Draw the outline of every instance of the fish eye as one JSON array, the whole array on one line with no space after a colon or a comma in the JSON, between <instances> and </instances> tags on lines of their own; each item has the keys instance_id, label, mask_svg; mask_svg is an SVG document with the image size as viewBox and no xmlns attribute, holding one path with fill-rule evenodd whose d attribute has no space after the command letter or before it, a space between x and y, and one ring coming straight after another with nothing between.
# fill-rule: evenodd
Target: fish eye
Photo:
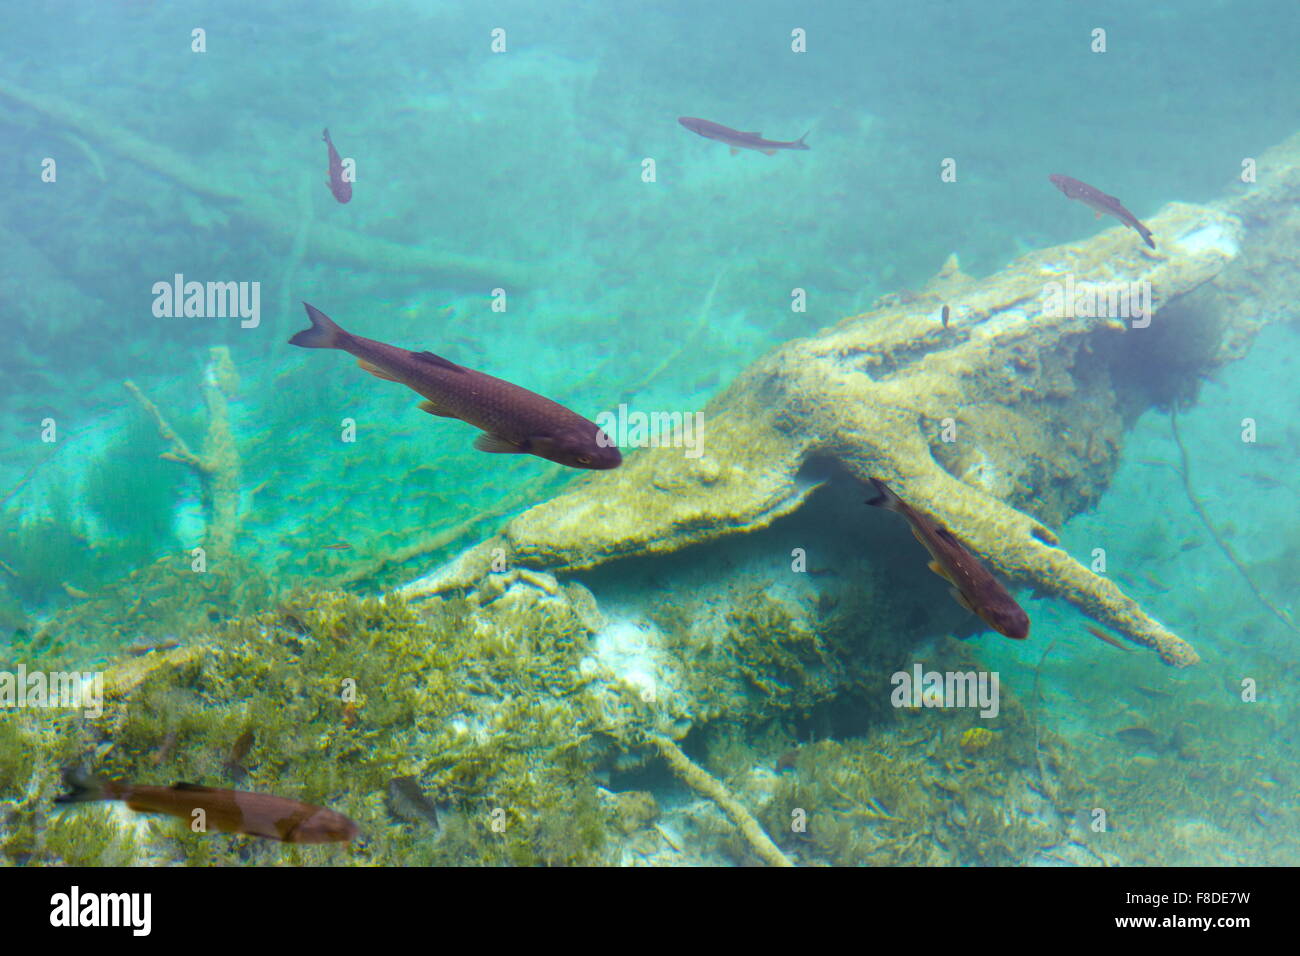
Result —
<instances>
[{"instance_id":1,"label":"fish eye","mask_svg":"<svg viewBox=\"0 0 1300 956\"><path fill-rule=\"evenodd\" d=\"M583 455L578 455L576 459L579 463L584 465L591 464L592 460L591 456Z\"/></svg>"}]
</instances>

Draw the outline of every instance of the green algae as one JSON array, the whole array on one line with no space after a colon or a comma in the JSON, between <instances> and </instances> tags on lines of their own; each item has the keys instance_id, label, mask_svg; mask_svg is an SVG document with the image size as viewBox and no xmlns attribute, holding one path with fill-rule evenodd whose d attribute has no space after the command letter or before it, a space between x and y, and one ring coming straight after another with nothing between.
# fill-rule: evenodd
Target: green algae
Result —
<instances>
[{"instance_id":1,"label":"green algae","mask_svg":"<svg viewBox=\"0 0 1300 956\"><path fill-rule=\"evenodd\" d=\"M99 520L112 548L113 567L129 569L146 562L160 551L175 545L172 529L173 513L183 473L175 464L157 457L163 447L153 427L140 416L135 416L89 464L83 482L81 500L86 510Z\"/></svg>"},{"instance_id":2,"label":"green algae","mask_svg":"<svg viewBox=\"0 0 1300 956\"><path fill-rule=\"evenodd\" d=\"M160 667L93 721L65 717L41 723L39 748L5 738L0 753L37 755L5 769L16 780L33 780L48 801L64 763L97 749L96 773L132 781L165 785L177 780L272 793L334 808L358 821L364 837L351 847L288 846L241 835L191 834L180 821L152 817L139 843L129 843L100 808L68 808L46 821L33 816L11 823L9 844L38 863L69 862L73 843L77 862L134 859L203 865L232 862L577 864L600 862L615 817L599 801L592 768L608 738L595 736L607 722L576 665L586 648L587 632L565 605L503 599L480 611L459 597L414 608L400 599L297 592L281 602L277 610L228 623L210 638L202 662L186 667ZM394 819L383 805L386 786L396 776L414 776L447 812L441 834ZM255 740L242 762L248 778L236 784L226 767L232 744L249 727ZM44 824L44 845L30 836ZM97 825L77 822L83 812Z\"/></svg>"}]
</instances>

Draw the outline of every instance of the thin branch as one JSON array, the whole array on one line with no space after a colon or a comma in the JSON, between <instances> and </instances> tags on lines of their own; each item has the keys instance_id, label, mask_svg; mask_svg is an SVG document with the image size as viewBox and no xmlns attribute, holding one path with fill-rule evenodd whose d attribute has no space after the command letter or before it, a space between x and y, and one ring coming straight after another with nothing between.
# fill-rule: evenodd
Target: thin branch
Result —
<instances>
[{"instance_id":1,"label":"thin branch","mask_svg":"<svg viewBox=\"0 0 1300 956\"><path fill-rule=\"evenodd\" d=\"M1203 506L1193 491L1190 473L1189 457L1179 432L1175 410L1171 408L1170 414L1171 432L1181 458L1181 477L1187 497L1194 510L1221 551L1240 574L1261 604L1291 630L1300 631L1287 613L1272 602L1261 590L1254 581L1246 567L1235 554L1228 543L1215 528Z\"/></svg>"}]
</instances>

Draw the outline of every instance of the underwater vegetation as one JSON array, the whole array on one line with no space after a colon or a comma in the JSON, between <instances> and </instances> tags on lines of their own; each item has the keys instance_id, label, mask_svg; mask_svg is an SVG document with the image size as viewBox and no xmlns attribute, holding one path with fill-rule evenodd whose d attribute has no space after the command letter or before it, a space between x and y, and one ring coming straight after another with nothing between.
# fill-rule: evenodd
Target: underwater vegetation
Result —
<instances>
[{"instance_id":1,"label":"underwater vegetation","mask_svg":"<svg viewBox=\"0 0 1300 956\"><path fill-rule=\"evenodd\" d=\"M742 822L754 813L785 852L803 861L917 860L915 840L885 843L853 824L845 797L877 800L875 815L916 820L957 805L975 819L1042 772L1023 711L1005 698L988 745L974 754L962 743L976 718L968 712L875 712L867 738L849 745L823 741L799 747L792 731L820 708L856 709L876 695L832 701L845 680L885 680L889 663L850 668L840 643L819 641L778 601L755 601L752 613L734 616L719 645L737 650L717 656L655 703L601 664L599 625L569 598L519 579L512 587L421 602L301 590L281 597L270 610L213 625L199 641L129 659L107 671L105 712L98 719L20 713L0 721L0 846L10 862L215 864L219 862L569 864L617 862L631 852L656 861L680 854L645 783L666 777L661 754L680 753L662 734L685 732L682 715L699 708L675 770L704 796L671 825L691 833L692 860L714 852L739 861L753 861L756 848L721 811L733 790ZM242 835L193 834L175 821L92 805L52 810L63 767L90 762L95 773L140 784L191 783L264 792L331 808L358 822L363 837L351 846L282 845ZM1011 821L999 843L947 835L949 860L1009 860L1056 833L1051 824ZM795 771L756 791L751 767L771 762L796 743ZM974 668L968 649L950 640L928 662L940 668ZM392 796L395 784L434 809L425 814L395 811ZM790 810L805 809L811 826L803 835L789 831ZM670 652L669 674L686 675L689 659ZM1055 790L1065 774L1052 763ZM689 760L694 753L718 778ZM686 634L665 641L681 649Z\"/></svg>"},{"instance_id":2,"label":"underwater vegetation","mask_svg":"<svg viewBox=\"0 0 1300 956\"><path fill-rule=\"evenodd\" d=\"M156 434L140 416L132 416L87 469L80 498L86 510L97 518L106 535L96 545L112 550L115 560L112 570L136 568L175 544L173 521L182 475L175 465L158 457L160 444Z\"/></svg>"},{"instance_id":3,"label":"underwater vegetation","mask_svg":"<svg viewBox=\"0 0 1300 956\"><path fill-rule=\"evenodd\" d=\"M358 599L339 594L297 595L285 599L276 611L225 624L202 649L178 666L159 666L109 706L88 735L68 716L40 727L24 716L5 724L8 735L23 734L23 763L5 767L3 800L17 802L9 828L40 815L46 824L39 839L9 831L6 844L33 863L58 860L73 831L81 843L77 862L120 861L124 841L108 810L89 806L48 816L38 809L56 788L59 764L95 753L97 772L139 782L187 781L231 787L225 762L239 736L251 730L253 743L241 760L248 778L239 785L336 808L361 824L366 841L353 849L268 846L249 837L191 834L171 821L150 819L136 858L205 864L221 859L341 862L354 852L356 862L427 863L473 859L482 863L548 864L598 861L607 823L590 774L590 739L600 721L575 667L585 634L572 617L545 611L531 618L529 628L477 629L459 600L415 610L398 599ZM396 777L412 777L446 812L441 834L390 817L382 795ZM87 818L97 818L93 839L86 840Z\"/></svg>"}]
</instances>

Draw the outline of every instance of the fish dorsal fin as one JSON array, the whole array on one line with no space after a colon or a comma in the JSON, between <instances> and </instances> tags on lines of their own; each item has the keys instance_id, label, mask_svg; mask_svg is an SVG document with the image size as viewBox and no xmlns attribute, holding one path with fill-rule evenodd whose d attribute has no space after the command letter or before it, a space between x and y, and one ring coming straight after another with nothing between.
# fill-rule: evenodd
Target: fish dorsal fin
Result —
<instances>
[{"instance_id":1,"label":"fish dorsal fin","mask_svg":"<svg viewBox=\"0 0 1300 956\"><path fill-rule=\"evenodd\" d=\"M378 378L389 381L398 381L394 377L371 363L363 359L358 359L357 365L372 375Z\"/></svg>"},{"instance_id":2,"label":"fish dorsal fin","mask_svg":"<svg viewBox=\"0 0 1300 956\"><path fill-rule=\"evenodd\" d=\"M464 371L463 368L442 357L427 351L410 353L416 358L423 362L451 371Z\"/></svg>"},{"instance_id":3,"label":"fish dorsal fin","mask_svg":"<svg viewBox=\"0 0 1300 956\"><path fill-rule=\"evenodd\" d=\"M486 432L479 435L472 444L474 448L484 452L498 454L522 454L526 451L519 443L513 442L500 436Z\"/></svg>"},{"instance_id":4,"label":"fish dorsal fin","mask_svg":"<svg viewBox=\"0 0 1300 956\"><path fill-rule=\"evenodd\" d=\"M212 792L214 788L182 781L174 782L172 789L193 792Z\"/></svg>"},{"instance_id":5,"label":"fish dorsal fin","mask_svg":"<svg viewBox=\"0 0 1300 956\"><path fill-rule=\"evenodd\" d=\"M420 403L418 407L423 411L431 415L442 417L455 417L452 413L442 410L433 401L427 400Z\"/></svg>"},{"instance_id":6,"label":"fish dorsal fin","mask_svg":"<svg viewBox=\"0 0 1300 956\"><path fill-rule=\"evenodd\" d=\"M944 526L940 525L936 525L934 529L936 535L948 542L964 548L964 547L954 534Z\"/></svg>"}]
</instances>

